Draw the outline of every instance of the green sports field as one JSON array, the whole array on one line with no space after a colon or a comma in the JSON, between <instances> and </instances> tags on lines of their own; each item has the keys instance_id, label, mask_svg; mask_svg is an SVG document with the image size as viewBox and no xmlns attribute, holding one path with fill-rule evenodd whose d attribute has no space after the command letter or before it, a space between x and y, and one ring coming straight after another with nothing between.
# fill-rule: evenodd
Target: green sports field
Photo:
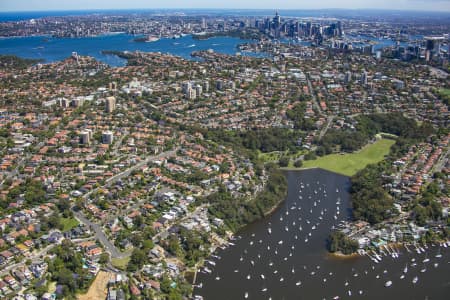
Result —
<instances>
[{"instance_id":1,"label":"green sports field","mask_svg":"<svg viewBox=\"0 0 450 300\"><path fill-rule=\"evenodd\" d=\"M390 148L396 141L389 139L381 139L367 146L357 152L349 154L333 154L322 157L315 160L305 161L302 168L320 168L348 176L352 176L369 164L376 163L382 160L389 152Z\"/></svg>"}]
</instances>

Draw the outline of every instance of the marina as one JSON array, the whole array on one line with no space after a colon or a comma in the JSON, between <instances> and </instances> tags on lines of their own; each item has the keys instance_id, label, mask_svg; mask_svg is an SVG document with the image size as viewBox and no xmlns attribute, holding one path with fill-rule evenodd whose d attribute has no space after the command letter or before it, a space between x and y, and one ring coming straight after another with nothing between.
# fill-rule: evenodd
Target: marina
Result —
<instances>
[{"instance_id":1,"label":"marina","mask_svg":"<svg viewBox=\"0 0 450 300\"><path fill-rule=\"evenodd\" d=\"M447 243L428 245L413 243L404 246L384 244L378 250L360 251L358 255L348 256L329 255L326 249L326 239L331 229L339 227L351 218L349 193L350 183L349 178L318 169L313 169L299 172L287 172L289 190L287 199L272 215L247 227L241 232L234 245L217 253L221 258L210 274L200 274L197 280L203 284L203 288L194 290L194 294L200 295L207 299L242 299L243 295L249 299L344 299L348 298L377 299L382 296L391 299L395 298L422 299L427 296L433 299L445 299L444 295L448 292L450 273L450 256L446 249ZM220 280L214 280L220 273ZM245 285L240 284L243 280L247 281Z\"/></svg>"}]
</instances>

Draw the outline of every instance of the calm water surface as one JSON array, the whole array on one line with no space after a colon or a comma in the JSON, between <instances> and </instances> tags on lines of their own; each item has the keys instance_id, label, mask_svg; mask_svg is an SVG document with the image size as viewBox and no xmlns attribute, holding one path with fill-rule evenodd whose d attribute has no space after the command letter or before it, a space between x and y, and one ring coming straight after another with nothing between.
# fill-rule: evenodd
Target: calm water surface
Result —
<instances>
[{"instance_id":1,"label":"calm water surface","mask_svg":"<svg viewBox=\"0 0 450 300\"><path fill-rule=\"evenodd\" d=\"M202 295L206 299L245 299L246 292L248 299L331 299L339 295L340 299L356 298L361 299L447 299L450 289L450 248L429 245L426 254L409 253L401 247L399 258L385 257L378 265L365 256L348 259L340 259L329 256L325 248L325 241L331 227L350 217L349 192L350 182L348 178L321 170L307 170L300 172L288 172L289 191L285 203L271 216L246 228L240 233L241 239L236 241L235 245L216 253L220 258L211 258L215 266L208 264L211 274L200 273L196 282L204 287L195 289L195 294ZM392 281L392 287L385 287L386 281ZM419 279L415 285L411 282L416 275ZM442 253L441 259L434 256L438 253ZM424 258L429 258L429 262L423 263ZM417 265L411 265L413 258ZM404 275L405 265L408 269ZM403 273L405 278L400 278Z\"/></svg>"},{"instance_id":2,"label":"calm water surface","mask_svg":"<svg viewBox=\"0 0 450 300\"><path fill-rule=\"evenodd\" d=\"M99 60L112 66L124 66L127 60L121 59L114 55L102 55L101 50L132 51L157 52L168 53L189 59L193 58L189 55L194 51L212 49L216 52L233 55L240 50L236 49L239 44L252 41L237 38L227 37L217 37L206 40L195 40L190 36L185 36L177 39L163 38L154 42L134 42L135 36L124 34L112 34L93 37L71 38L56 38L40 36L26 37L0 38L0 54L12 54L20 57L44 59L46 63L62 60L70 56L72 52L76 52L80 55L84 55L91 56ZM264 54L249 53L242 53L243 55L262 56Z\"/></svg>"}]
</instances>

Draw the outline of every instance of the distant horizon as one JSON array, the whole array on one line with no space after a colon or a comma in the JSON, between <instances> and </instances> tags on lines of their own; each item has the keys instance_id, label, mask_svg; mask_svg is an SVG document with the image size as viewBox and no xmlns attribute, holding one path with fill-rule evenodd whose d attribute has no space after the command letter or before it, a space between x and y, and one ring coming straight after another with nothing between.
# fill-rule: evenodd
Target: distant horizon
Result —
<instances>
[{"instance_id":1,"label":"distant horizon","mask_svg":"<svg viewBox=\"0 0 450 300\"><path fill-rule=\"evenodd\" d=\"M193 8L179 8L161 7L159 8L99 8L77 9L73 9L69 8L65 9L43 9L21 10L6 10L0 11L0 14L15 13L23 13L46 12L81 12L100 11L98 12L106 11L153 11L157 10L178 11L193 11L197 10L222 11L274 11L272 12L281 11L375 11L398 12L419 12L424 14L429 13L437 13L450 14L450 11L413 9L383 8L304 8L306 9L298 8L228 8L215 8L211 7Z\"/></svg>"},{"instance_id":2,"label":"distant horizon","mask_svg":"<svg viewBox=\"0 0 450 300\"><path fill-rule=\"evenodd\" d=\"M54 11L118 10L190 10L194 9L201 10L303 10L308 11L315 10L350 10L348 11L369 10L403 11L434 12L450 12L450 0L341 0L337 1L333 0L320 0L316 1L304 0L285 0L281 1L269 0L228 0L225 2L219 2L208 0L173 0L169 1L161 0L130 0L126 1L118 0L82 0L72 1L50 0L0 0L0 12L21 12Z\"/></svg>"}]
</instances>

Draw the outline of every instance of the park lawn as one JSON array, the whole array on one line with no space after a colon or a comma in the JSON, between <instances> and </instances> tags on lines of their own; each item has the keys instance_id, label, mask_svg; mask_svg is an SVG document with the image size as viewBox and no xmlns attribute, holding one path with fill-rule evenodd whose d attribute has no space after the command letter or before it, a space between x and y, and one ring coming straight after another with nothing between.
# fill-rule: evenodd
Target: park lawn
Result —
<instances>
[{"instance_id":1,"label":"park lawn","mask_svg":"<svg viewBox=\"0 0 450 300\"><path fill-rule=\"evenodd\" d=\"M291 154L289 154L289 151L276 151L265 153L258 151L258 156L262 161L266 163L269 162L273 162L277 163L281 156L286 155L288 155L291 159L291 160L296 158L306 153L307 153L307 151L303 149L297 151L297 153Z\"/></svg>"},{"instance_id":2,"label":"park lawn","mask_svg":"<svg viewBox=\"0 0 450 300\"><path fill-rule=\"evenodd\" d=\"M127 265L130 260L130 256L126 256L128 257L120 258L112 258L111 261L112 265L117 268L121 270L126 270Z\"/></svg>"},{"instance_id":3,"label":"park lawn","mask_svg":"<svg viewBox=\"0 0 450 300\"><path fill-rule=\"evenodd\" d=\"M357 152L349 154L333 154L322 157L315 160L304 161L302 168L320 168L348 176L352 176L370 164L376 163L384 159L384 157L389 153L391 146L396 142L391 139L380 139L374 143L366 146Z\"/></svg>"},{"instance_id":4,"label":"park lawn","mask_svg":"<svg viewBox=\"0 0 450 300\"><path fill-rule=\"evenodd\" d=\"M283 152L281 151L277 151L266 153L260 152L259 150L259 158L264 162L276 162L278 161L280 157Z\"/></svg>"},{"instance_id":5,"label":"park lawn","mask_svg":"<svg viewBox=\"0 0 450 300\"><path fill-rule=\"evenodd\" d=\"M79 223L76 219L72 218L61 218L61 223L63 226L63 232L69 231L70 230L75 227L79 225Z\"/></svg>"},{"instance_id":6,"label":"park lawn","mask_svg":"<svg viewBox=\"0 0 450 300\"><path fill-rule=\"evenodd\" d=\"M440 89L439 91L442 95L446 96L450 96L450 89L442 88L444 89Z\"/></svg>"}]
</instances>

